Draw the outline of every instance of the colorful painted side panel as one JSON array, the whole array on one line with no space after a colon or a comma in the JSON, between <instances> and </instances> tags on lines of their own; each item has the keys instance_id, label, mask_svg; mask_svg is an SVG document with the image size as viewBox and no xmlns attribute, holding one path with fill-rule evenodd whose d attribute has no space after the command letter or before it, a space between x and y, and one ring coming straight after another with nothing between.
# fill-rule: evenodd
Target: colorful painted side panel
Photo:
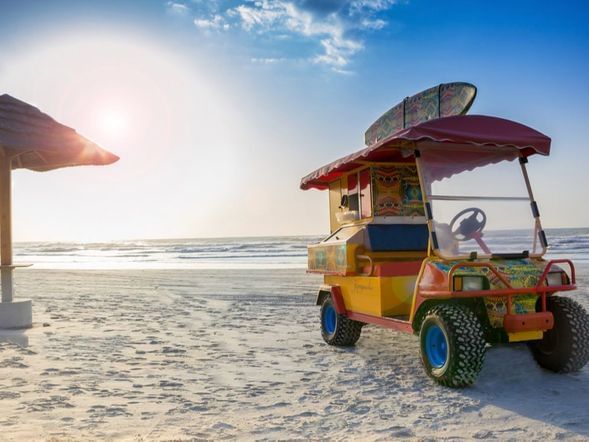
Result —
<instances>
[{"instance_id":1,"label":"colorful painted side panel","mask_svg":"<svg viewBox=\"0 0 589 442\"><path fill-rule=\"evenodd\" d=\"M534 288L545 267L545 262L528 259L516 259L514 260L494 260L492 263L498 271L510 284L514 288L522 288L525 294L525 288ZM447 274L452 266L458 263L458 261L443 261L432 258L427 265L420 283L420 290L448 290ZM498 328L503 326L503 317L507 312L506 297L485 297L484 301L491 326ZM521 314L532 313L536 311L536 302L539 296L523 294L512 298L512 314ZM454 275L477 274L486 276L490 283L490 289L501 289L505 288L497 276L487 268L466 267L457 271Z\"/></svg>"},{"instance_id":2,"label":"colorful painted side panel","mask_svg":"<svg viewBox=\"0 0 589 442\"><path fill-rule=\"evenodd\" d=\"M443 117L466 114L471 106L476 96L476 87L470 83L457 82L439 85L421 92L411 97L406 98L388 111L372 124L365 134L365 145L371 145L385 138L402 129L413 126L432 119Z\"/></svg>"},{"instance_id":3,"label":"colorful painted side panel","mask_svg":"<svg viewBox=\"0 0 589 442\"><path fill-rule=\"evenodd\" d=\"M416 280L416 276L383 277L365 276L351 276L345 277L326 275L325 284L339 286L347 309L355 312L379 316L388 316L409 315Z\"/></svg>"},{"instance_id":4,"label":"colorful painted side panel","mask_svg":"<svg viewBox=\"0 0 589 442\"><path fill-rule=\"evenodd\" d=\"M390 167L384 167L372 168L373 198L374 216L424 216L424 209L417 170L415 165L407 164L400 164Z\"/></svg>"},{"instance_id":5,"label":"colorful painted side panel","mask_svg":"<svg viewBox=\"0 0 589 442\"><path fill-rule=\"evenodd\" d=\"M507 312L505 298L495 297L491 298L483 298L491 326L498 328L503 326L503 320L504 316ZM519 314L532 313L536 311L535 308L538 296L534 295L524 295L513 297L512 306L512 314Z\"/></svg>"},{"instance_id":6,"label":"colorful painted side panel","mask_svg":"<svg viewBox=\"0 0 589 442\"><path fill-rule=\"evenodd\" d=\"M364 276L351 276L347 277L326 275L324 279L326 284L339 286L343 297L346 309L352 311L379 316L381 315L381 291L380 278Z\"/></svg>"},{"instance_id":7,"label":"colorful painted side panel","mask_svg":"<svg viewBox=\"0 0 589 442\"><path fill-rule=\"evenodd\" d=\"M308 270L312 272L321 273L329 273L343 275L355 273L356 269L355 259L355 255L357 244L336 243L324 244L319 244L308 246Z\"/></svg>"}]
</instances>

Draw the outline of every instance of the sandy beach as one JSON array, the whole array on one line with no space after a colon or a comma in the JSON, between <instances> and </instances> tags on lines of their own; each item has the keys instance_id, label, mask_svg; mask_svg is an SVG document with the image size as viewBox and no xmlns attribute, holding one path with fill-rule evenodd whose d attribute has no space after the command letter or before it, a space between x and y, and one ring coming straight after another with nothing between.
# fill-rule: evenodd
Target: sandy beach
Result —
<instances>
[{"instance_id":1,"label":"sandy beach","mask_svg":"<svg viewBox=\"0 0 589 442\"><path fill-rule=\"evenodd\" d=\"M25 332L3 332L0 351L0 439L11 440L58 438L90 439L103 438L147 440L181 438L217 439L225 437L242 439L329 438L370 440L400 438L583 439L589 437L589 367L577 374L554 375L537 367L524 344L489 349L485 366L475 387L455 391L433 384L420 367L417 338L368 326L354 349L329 348L322 340L318 328L318 309L313 304L319 277L307 275L303 270L190 270L76 271L28 269L17 272L17 296L33 298L35 325ZM579 286L589 287L589 266L578 266ZM576 295L589 308L586 289Z\"/></svg>"}]
</instances>

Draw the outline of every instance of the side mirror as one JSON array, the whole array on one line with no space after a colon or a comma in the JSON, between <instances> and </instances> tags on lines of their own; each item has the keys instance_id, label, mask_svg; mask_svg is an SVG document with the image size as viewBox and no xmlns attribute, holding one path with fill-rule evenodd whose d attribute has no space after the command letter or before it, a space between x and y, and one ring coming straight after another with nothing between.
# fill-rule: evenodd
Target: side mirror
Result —
<instances>
[{"instance_id":1,"label":"side mirror","mask_svg":"<svg viewBox=\"0 0 589 442\"><path fill-rule=\"evenodd\" d=\"M341 197L340 208L343 208L348 207L349 203L348 195L344 195Z\"/></svg>"}]
</instances>

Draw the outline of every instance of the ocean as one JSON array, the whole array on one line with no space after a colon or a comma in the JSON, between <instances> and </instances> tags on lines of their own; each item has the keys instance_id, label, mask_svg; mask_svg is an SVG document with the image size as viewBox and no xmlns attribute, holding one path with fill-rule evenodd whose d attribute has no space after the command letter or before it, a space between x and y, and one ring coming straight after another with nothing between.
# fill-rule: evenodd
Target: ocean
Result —
<instances>
[{"instance_id":1,"label":"ocean","mask_svg":"<svg viewBox=\"0 0 589 442\"><path fill-rule=\"evenodd\" d=\"M33 264L35 268L46 269L265 269L280 269L305 268L307 261L307 245L318 242L323 236L289 236L285 237L258 237L191 239L131 240L93 243L69 242L24 242L14 244L15 263ZM589 262L589 228L570 228L568 229L550 229L546 231L550 246L546 258L570 258L578 262ZM522 243L522 250L528 247L521 232L515 231L492 232L495 238L511 246Z\"/></svg>"}]
</instances>

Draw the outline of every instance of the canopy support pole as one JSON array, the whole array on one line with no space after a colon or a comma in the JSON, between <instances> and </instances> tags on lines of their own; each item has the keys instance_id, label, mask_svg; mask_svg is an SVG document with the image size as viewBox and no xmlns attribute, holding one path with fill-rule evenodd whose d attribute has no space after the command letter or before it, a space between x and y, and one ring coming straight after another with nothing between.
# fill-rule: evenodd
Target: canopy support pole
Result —
<instances>
[{"instance_id":1,"label":"canopy support pole","mask_svg":"<svg viewBox=\"0 0 589 442\"><path fill-rule=\"evenodd\" d=\"M13 298L13 287L12 274L13 270L12 263L12 237L11 196L12 192L11 179L11 159L6 156L1 156L0 159L0 263L2 302L12 302Z\"/></svg>"}]
</instances>

